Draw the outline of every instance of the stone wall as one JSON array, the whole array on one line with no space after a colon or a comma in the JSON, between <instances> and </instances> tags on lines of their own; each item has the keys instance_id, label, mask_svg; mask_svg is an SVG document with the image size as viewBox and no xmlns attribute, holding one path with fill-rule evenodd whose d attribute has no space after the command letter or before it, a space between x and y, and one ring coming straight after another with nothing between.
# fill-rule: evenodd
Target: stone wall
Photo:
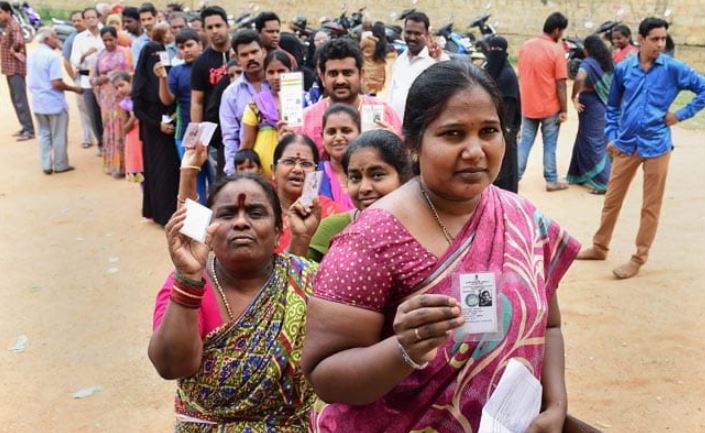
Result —
<instances>
[{"instance_id":1,"label":"stone wall","mask_svg":"<svg viewBox=\"0 0 705 433\"><path fill-rule=\"evenodd\" d=\"M220 4L231 14L236 16L246 11L275 10L285 22L298 15L305 15L314 27L321 16L334 17L340 14L345 7L350 12L367 5L372 20L393 21L393 16L405 8L414 7L427 13L434 27L439 27L450 21L454 22L457 30L461 30L474 17L486 11L493 15L489 22L496 25L498 32L508 36L515 50L520 42L526 38L540 33L545 17L553 11L562 11L569 19L570 23L567 34L585 36L591 32L589 25L596 27L602 22L608 20L621 20L630 26L635 34L638 22L648 15L667 16L672 25L672 34L678 45L677 56L705 72L705 0L562 0L389 0L374 2L366 0L266 0L255 2L236 0L213 0L211 4ZM77 2L66 0L44 0L51 7L69 8ZM199 2L192 0L182 0L185 6L197 9ZM156 0L157 5L165 5L168 0ZM142 0L126 1L126 3L138 3Z\"/></svg>"}]
</instances>

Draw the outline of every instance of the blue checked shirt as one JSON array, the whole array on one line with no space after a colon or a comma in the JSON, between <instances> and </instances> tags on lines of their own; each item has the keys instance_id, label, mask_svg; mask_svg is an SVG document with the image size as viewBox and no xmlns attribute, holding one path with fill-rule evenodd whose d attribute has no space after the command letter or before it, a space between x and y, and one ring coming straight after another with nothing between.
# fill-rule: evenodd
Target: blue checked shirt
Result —
<instances>
[{"instance_id":1,"label":"blue checked shirt","mask_svg":"<svg viewBox=\"0 0 705 433\"><path fill-rule=\"evenodd\" d=\"M684 63L662 54L654 62L651 68L646 72L641 68L638 55L631 56L616 66L610 91L606 113L606 126L605 131L608 139L621 151L631 155L636 151L640 157L649 158L661 156L672 149L671 132L664 119L671 105L681 90L688 90L696 94L695 98L686 106L674 113L680 122L690 118L705 107L705 78Z\"/></svg>"}]
</instances>

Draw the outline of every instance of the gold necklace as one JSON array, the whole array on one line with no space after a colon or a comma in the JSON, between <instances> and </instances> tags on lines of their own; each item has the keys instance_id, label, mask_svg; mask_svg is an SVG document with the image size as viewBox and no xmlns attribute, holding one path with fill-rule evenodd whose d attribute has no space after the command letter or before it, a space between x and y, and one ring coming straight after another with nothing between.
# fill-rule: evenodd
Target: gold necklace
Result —
<instances>
[{"instance_id":1,"label":"gold necklace","mask_svg":"<svg viewBox=\"0 0 705 433\"><path fill-rule=\"evenodd\" d=\"M231 322L235 319L228 301L218 279L215 267L215 261L216 259L214 255L211 264L211 270L216 287L217 290L222 300L228 315Z\"/></svg>"},{"instance_id":2,"label":"gold necklace","mask_svg":"<svg viewBox=\"0 0 705 433\"><path fill-rule=\"evenodd\" d=\"M436 221L441 229L449 245L453 243L454 237L450 235L450 233L446 226L443 224L440 218L434 205L422 184L419 178L418 182L421 192L427 203L434 216Z\"/></svg>"}]
</instances>

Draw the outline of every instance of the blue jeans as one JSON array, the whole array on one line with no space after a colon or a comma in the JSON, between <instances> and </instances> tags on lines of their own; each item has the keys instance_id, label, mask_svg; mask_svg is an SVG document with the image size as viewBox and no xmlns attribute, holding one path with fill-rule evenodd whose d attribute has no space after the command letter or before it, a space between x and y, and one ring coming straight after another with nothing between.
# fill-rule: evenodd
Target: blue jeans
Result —
<instances>
[{"instance_id":1,"label":"blue jeans","mask_svg":"<svg viewBox=\"0 0 705 433\"><path fill-rule=\"evenodd\" d=\"M558 179L557 173L556 156L557 141L560 129L560 125L556 123L558 116L558 112L554 115L539 119L533 119L522 116L522 129L520 142L518 148L518 166L519 178L521 179L525 171L530 151L534 143L537 133L540 124L543 140L543 155L544 177L547 183L555 183Z\"/></svg>"}]
</instances>

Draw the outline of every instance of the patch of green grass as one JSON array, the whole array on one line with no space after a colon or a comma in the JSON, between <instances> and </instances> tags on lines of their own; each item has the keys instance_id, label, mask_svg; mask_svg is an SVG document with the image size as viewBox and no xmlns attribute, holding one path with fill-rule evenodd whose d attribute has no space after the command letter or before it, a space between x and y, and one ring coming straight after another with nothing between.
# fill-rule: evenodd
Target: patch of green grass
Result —
<instances>
[{"instance_id":1,"label":"patch of green grass","mask_svg":"<svg viewBox=\"0 0 705 433\"><path fill-rule=\"evenodd\" d=\"M703 110L698 113L692 118L687 120L679 125L685 129L705 129L705 110ZM674 102L671 107L671 111L675 112L680 109L686 105L693 99L694 95L692 92L682 91L678 96Z\"/></svg>"},{"instance_id":2,"label":"patch of green grass","mask_svg":"<svg viewBox=\"0 0 705 433\"><path fill-rule=\"evenodd\" d=\"M59 8L55 8L48 5L38 5L35 9L39 14L42 18L44 25L48 26L52 26L52 18L63 20L70 20L70 16L71 10L67 9Z\"/></svg>"}]
</instances>

